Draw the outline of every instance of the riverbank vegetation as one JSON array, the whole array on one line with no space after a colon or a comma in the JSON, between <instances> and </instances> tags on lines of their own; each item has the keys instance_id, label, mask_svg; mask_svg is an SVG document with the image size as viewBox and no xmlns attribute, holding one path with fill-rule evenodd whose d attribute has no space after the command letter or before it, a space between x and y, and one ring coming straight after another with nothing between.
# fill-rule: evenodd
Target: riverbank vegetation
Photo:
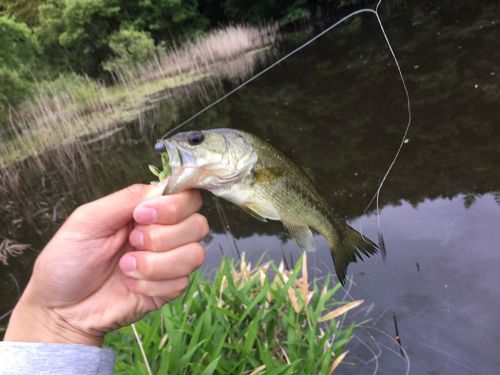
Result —
<instances>
[{"instance_id":1,"label":"riverbank vegetation","mask_svg":"<svg viewBox=\"0 0 500 375\"><path fill-rule=\"evenodd\" d=\"M205 85L194 84L232 76L240 78L251 72L257 54L274 43L276 36L276 28L272 26L231 26L226 28L215 30L169 51L158 49L142 64L125 62L125 52L121 53L122 57L106 62L106 69L112 70L114 83L110 85L76 73L67 73L59 75L57 79L34 84L33 88L35 92L32 96L9 115L9 125L0 135L3 146L0 152L0 165L5 167L29 157L43 155L48 149L57 148L59 153L74 152L75 143L84 136L113 131L118 126L138 119L141 114L150 109L156 95L162 94L164 100L168 90L183 87L184 89L176 92L176 101L187 100L189 96L196 96ZM240 66L236 74L230 69Z\"/></svg>"},{"instance_id":2,"label":"riverbank vegetation","mask_svg":"<svg viewBox=\"0 0 500 375\"><path fill-rule=\"evenodd\" d=\"M277 2L260 1L250 2L235 0L221 2L209 0L164 0L131 2L124 0L0 0L0 111L0 129L8 126L11 114L22 102L38 92L40 82L56 80L62 75L72 73L111 83L125 71L133 70L160 54L174 50L187 41L193 40L207 32L234 24L261 25L265 23L288 23L320 13L322 9L350 2L343 0L305 0ZM199 57L194 53L191 62Z\"/></svg>"},{"instance_id":3,"label":"riverbank vegetation","mask_svg":"<svg viewBox=\"0 0 500 375\"><path fill-rule=\"evenodd\" d=\"M347 322L346 313L360 305L362 301L347 302L333 298L341 288L340 284L333 285L328 278L319 285L316 280L313 284L308 284L307 257L300 259L292 270L287 270L283 264L277 267L271 262L253 268L243 257L239 263L224 257L211 282L207 280L199 272L195 273L188 289L180 298L168 304L160 311L152 313L132 327L127 327L107 335L105 345L115 349L118 355L115 367L115 374L291 374L295 373L314 374L333 374L347 354L346 346L358 324Z\"/></svg>"}]
</instances>

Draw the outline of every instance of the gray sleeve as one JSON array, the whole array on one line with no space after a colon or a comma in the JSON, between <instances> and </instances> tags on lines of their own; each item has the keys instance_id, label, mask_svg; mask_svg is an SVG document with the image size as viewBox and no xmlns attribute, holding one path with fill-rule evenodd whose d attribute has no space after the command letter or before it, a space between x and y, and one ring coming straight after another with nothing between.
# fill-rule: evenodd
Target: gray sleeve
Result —
<instances>
[{"instance_id":1,"label":"gray sleeve","mask_svg":"<svg viewBox=\"0 0 500 375\"><path fill-rule=\"evenodd\" d=\"M105 375L112 374L115 356L114 352L110 349L105 349L92 346L73 344L59 344L29 343L4 341L0 343L0 375L7 375L31 374L50 375L68 374L83 375Z\"/></svg>"}]
</instances>

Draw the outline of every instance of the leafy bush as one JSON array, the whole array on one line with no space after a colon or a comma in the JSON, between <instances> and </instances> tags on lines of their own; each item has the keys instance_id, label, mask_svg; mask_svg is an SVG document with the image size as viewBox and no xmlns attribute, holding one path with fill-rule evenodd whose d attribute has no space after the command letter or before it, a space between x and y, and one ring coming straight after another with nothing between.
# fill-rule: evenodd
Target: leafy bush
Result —
<instances>
[{"instance_id":1,"label":"leafy bush","mask_svg":"<svg viewBox=\"0 0 500 375\"><path fill-rule=\"evenodd\" d=\"M292 21L299 18L307 17L309 13L308 7L309 3L315 3L314 1L298 0L281 1L273 0L257 0L251 1L231 0L227 0L216 5L211 3L211 6L218 6L222 7L222 11L226 19L257 23L272 20L283 22Z\"/></svg>"},{"instance_id":2,"label":"leafy bush","mask_svg":"<svg viewBox=\"0 0 500 375\"><path fill-rule=\"evenodd\" d=\"M9 106L18 104L32 89L31 78L32 70L34 66L35 59L38 53L38 44L31 31L25 24L18 22L7 16L0 16L0 118L0 123L4 122L6 113Z\"/></svg>"},{"instance_id":3,"label":"leafy bush","mask_svg":"<svg viewBox=\"0 0 500 375\"><path fill-rule=\"evenodd\" d=\"M197 0L169 0L132 2L123 0L55 0L39 6L39 22L36 28L36 32L42 42L47 54L55 54L50 59L51 64L66 65L75 71L95 77L102 75L102 67L111 72L116 64L127 63L130 58L139 57L150 54L154 38L157 42L175 39L183 39L204 30L208 23L197 12ZM127 45L133 49L125 52Z\"/></svg>"},{"instance_id":4,"label":"leafy bush","mask_svg":"<svg viewBox=\"0 0 500 375\"><path fill-rule=\"evenodd\" d=\"M14 17L30 25L35 25L38 19L38 6L48 0L22 0L24 1L16 0L0 0L0 12L3 8L7 15Z\"/></svg>"},{"instance_id":5,"label":"leafy bush","mask_svg":"<svg viewBox=\"0 0 500 375\"><path fill-rule=\"evenodd\" d=\"M238 266L231 260L224 259L212 282L204 279L199 272L194 274L190 286L183 296L167 305L160 311L152 313L136 324L151 372L159 374L288 374L296 373L311 374L331 374L346 355L345 347L356 324L345 325L344 314L349 310L359 305L361 301L350 302L336 301L332 298L341 285L335 285L332 289L328 278L321 291L316 283L310 286L307 281L307 267L301 268L302 260L298 262L292 273L268 264L252 269L243 259ZM107 335L105 344L115 349L118 353L115 369L117 374L148 374L139 346L134 341L131 326ZM274 279L269 276L270 270L275 274Z\"/></svg>"},{"instance_id":6,"label":"leafy bush","mask_svg":"<svg viewBox=\"0 0 500 375\"><path fill-rule=\"evenodd\" d=\"M121 29L121 30L112 34L109 41L109 47L113 53L113 57L107 61L103 63L103 69L111 73L115 73L122 69L135 68L139 64L143 64L150 60L155 51L155 46L154 41L148 33L131 29Z\"/></svg>"},{"instance_id":7,"label":"leafy bush","mask_svg":"<svg viewBox=\"0 0 500 375\"><path fill-rule=\"evenodd\" d=\"M35 33L40 41L43 52L43 56L46 61L46 63L54 69L67 65L66 62L68 52L65 52L59 41L59 37L64 31L64 20L63 16L64 6L64 2L55 0L39 6L38 11L39 12L38 17L39 21L34 30Z\"/></svg>"},{"instance_id":8,"label":"leafy bush","mask_svg":"<svg viewBox=\"0 0 500 375\"><path fill-rule=\"evenodd\" d=\"M5 68L0 66L0 124L6 121L9 106L14 105L22 101L26 96L32 90L32 86L30 82L20 77L19 73L14 70Z\"/></svg>"},{"instance_id":9,"label":"leafy bush","mask_svg":"<svg viewBox=\"0 0 500 375\"><path fill-rule=\"evenodd\" d=\"M150 32L156 42L176 40L183 40L187 38L191 38L206 30L209 23L208 19L200 12L199 0L158 0L156 1L140 1L135 3L135 7L131 7L128 3L123 5L125 23L131 25L138 30L144 30Z\"/></svg>"},{"instance_id":10,"label":"leafy bush","mask_svg":"<svg viewBox=\"0 0 500 375\"><path fill-rule=\"evenodd\" d=\"M101 72L101 62L107 59L111 52L108 45L110 35L117 29L121 22L119 0L57 0L40 6L39 24L36 30L44 46L46 53L56 52L61 60L69 65L73 70L95 76Z\"/></svg>"}]
</instances>

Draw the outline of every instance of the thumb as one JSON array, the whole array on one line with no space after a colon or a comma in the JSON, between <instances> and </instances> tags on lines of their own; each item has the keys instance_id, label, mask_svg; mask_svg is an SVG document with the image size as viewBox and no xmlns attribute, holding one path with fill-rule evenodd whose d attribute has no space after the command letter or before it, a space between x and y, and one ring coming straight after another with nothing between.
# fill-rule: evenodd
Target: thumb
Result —
<instances>
[{"instance_id":1,"label":"thumb","mask_svg":"<svg viewBox=\"0 0 500 375\"><path fill-rule=\"evenodd\" d=\"M67 229L71 229L91 231L93 236L100 237L114 232L126 225L133 219L133 211L138 204L147 199L162 194L163 187L159 185L134 184L123 189L78 207L70 217L65 225Z\"/></svg>"}]
</instances>

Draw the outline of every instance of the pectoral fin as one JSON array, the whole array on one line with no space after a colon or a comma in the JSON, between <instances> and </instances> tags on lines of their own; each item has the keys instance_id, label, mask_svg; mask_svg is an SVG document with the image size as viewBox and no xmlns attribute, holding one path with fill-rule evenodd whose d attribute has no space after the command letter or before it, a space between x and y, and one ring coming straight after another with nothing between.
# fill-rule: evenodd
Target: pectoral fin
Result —
<instances>
[{"instance_id":1,"label":"pectoral fin","mask_svg":"<svg viewBox=\"0 0 500 375\"><path fill-rule=\"evenodd\" d=\"M242 209L247 213L256 219L261 221L263 222L267 222L267 219L264 217L260 215L253 210L249 207L245 206L241 206Z\"/></svg>"},{"instance_id":2,"label":"pectoral fin","mask_svg":"<svg viewBox=\"0 0 500 375\"><path fill-rule=\"evenodd\" d=\"M251 202L247 202L242 208L248 213L254 217L262 221L267 221L267 219L272 220L280 220L280 216L276 208L272 204L271 202L263 202L259 203Z\"/></svg>"},{"instance_id":3,"label":"pectoral fin","mask_svg":"<svg viewBox=\"0 0 500 375\"><path fill-rule=\"evenodd\" d=\"M302 250L309 252L315 251L316 247L314 237L311 231L308 226L299 226L286 223L283 223L286 228Z\"/></svg>"}]
</instances>

